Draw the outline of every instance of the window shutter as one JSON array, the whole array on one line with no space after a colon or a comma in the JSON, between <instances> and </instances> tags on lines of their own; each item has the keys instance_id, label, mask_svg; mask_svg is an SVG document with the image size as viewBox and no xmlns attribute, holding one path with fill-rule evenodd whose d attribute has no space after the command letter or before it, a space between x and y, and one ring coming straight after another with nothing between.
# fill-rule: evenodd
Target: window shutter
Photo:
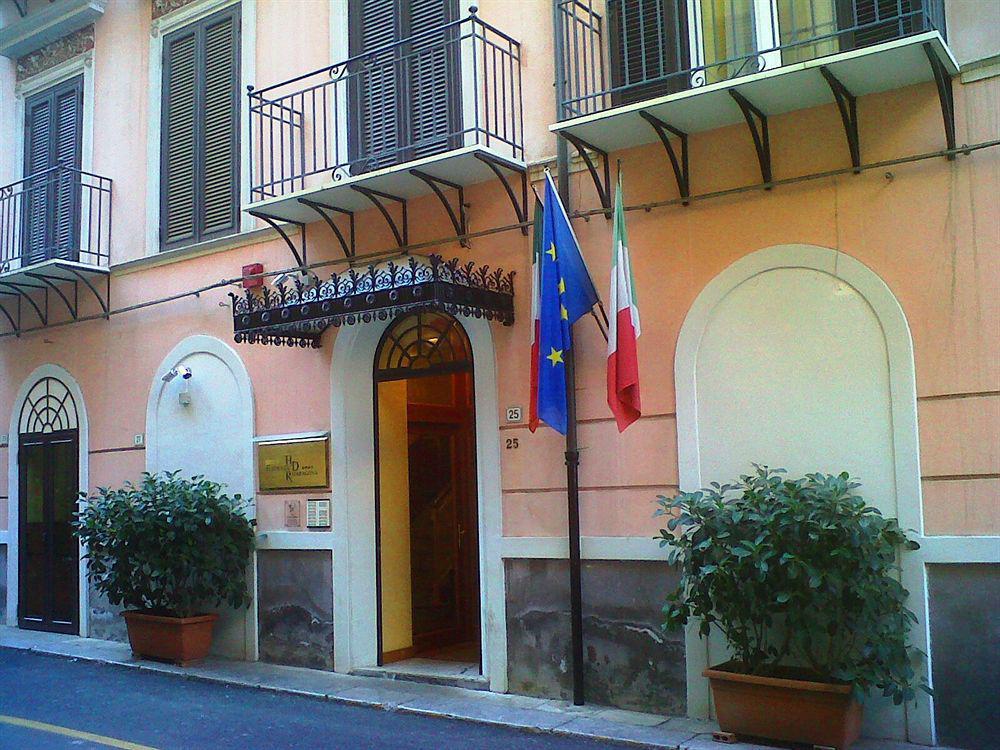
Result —
<instances>
[{"instance_id":1,"label":"window shutter","mask_svg":"<svg viewBox=\"0 0 1000 750\"><path fill-rule=\"evenodd\" d=\"M919 30L920 21L912 13L921 9L921 0L840 0L838 4L838 20L841 28L850 28L856 26L863 26L867 28L846 34L847 39L842 39L842 48L849 49L858 48L896 39Z\"/></svg>"},{"instance_id":2,"label":"window shutter","mask_svg":"<svg viewBox=\"0 0 1000 750\"><path fill-rule=\"evenodd\" d=\"M52 166L51 143L53 130L51 97L44 95L28 102L25 123L25 177L37 176ZM23 236L23 263L27 265L45 260L48 252L48 215L50 202L48 198L49 189L48 174L30 180L27 188L29 192L24 203L25 218Z\"/></svg>"},{"instance_id":3,"label":"window shutter","mask_svg":"<svg viewBox=\"0 0 1000 750\"><path fill-rule=\"evenodd\" d=\"M53 258L76 260L78 256L79 232L79 181L77 172L53 169L61 164L79 170L81 158L83 88L81 75L31 97L26 103L24 173L26 178L37 177L29 181L24 210L23 252L25 265Z\"/></svg>"},{"instance_id":4,"label":"window shutter","mask_svg":"<svg viewBox=\"0 0 1000 750\"><path fill-rule=\"evenodd\" d=\"M239 114L239 68L236 18L230 15L206 27L204 49L204 159L203 234L210 235L234 229L238 218L239 188L239 151L238 146Z\"/></svg>"},{"instance_id":5,"label":"window shutter","mask_svg":"<svg viewBox=\"0 0 1000 750\"><path fill-rule=\"evenodd\" d=\"M450 32L455 43L445 48L445 32L433 33L457 17L457 2L453 0L351 0L351 57L420 35L413 42L381 55L370 69L363 69L355 79L357 88L351 97L356 133L350 136L356 173L436 153L458 145L450 143L448 135L462 129L456 125L461 115L458 34Z\"/></svg>"},{"instance_id":6,"label":"window shutter","mask_svg":"<svg viewBox=\"0 0 1000 750\"><path fill-rule=\"evenodd\" d=\"M59 170L57 179L53 182L54 198L54 224L53 239L55 257L67 260L78 259L80 195L80 175L75 171ZM82 80L80 84L54 94L55 132L54 152L56 163L78 169L80 164L82 126Z\"/></svg>"},{"instance_id":7,"label":"window shutter","mask_svg":"<svg viewBox=\"0 0 1000 750\"><path fill-rule=\"evenodd\" d=\"M239 6L233 6L164 38L161 162L161 245L166 248L207 239L233 231L238 227L240 189L239 150Z\"/></svg>"},{"instance_id":8,"label":"window shutter","mask_svg":"<svg viewBox=\"0 0 1000 750\"><path fill-rule=\"evenodd\" d=\"M370 69L364 69L356 78L358 107L356 120L358 133L356 154L351 158L361 160L356 170L362 172L392 163L400 143L400 89L397 65L390 62L398 57L398 52L381 54ZM351 41L352 56L369 52L398 41L402 32L400 9L397 0L354 0L355 25Z\"/></svg>"},{"instance_id":9,"label":"window shutter","mask_svg":"<svg viewBox=\"0 0 1000 750\"><path fill-rule=\"evenodd\" d=\"M161 209L162 245L169 246L196 239L197 234L196 219L198 139L197 68L199 41L195 30L186 30L183 35L168 37L164 42L164 79L162 119Z\"/></svg>"},{"instance_id":10,"label":"window shutter","mask_svg":"<svg viewBox=\"0 0 1000 750\"><path fill-rule=\"evenodd\" d=\"M662 81L663 77L688 68L686 4L683 0L609 0L608 7L612 84L615 88L629 87L612 95L614 105L636 102L679 91L687 88L688 83L684 76L674 75Z\"/></svg>"},{"instance_id":11,"label":"window shutter","mask_svg":"<svg viewBox=\"0 0 1000 750\"><path fill-rule=\"evenodd\" d=\"M409 102L404 111L409 114L408 141L412 146L408 158L418 158L445 150L449 147L448 134L459 129L454 127L455 116L459 112L460 82L457 35L452 32L433 32L453 20L454 3L447 0L412 0L408 5L408 36L426 35L415 39L410 48L404 52L412 62L409 68Z\"/></svg>"}]
</instances>

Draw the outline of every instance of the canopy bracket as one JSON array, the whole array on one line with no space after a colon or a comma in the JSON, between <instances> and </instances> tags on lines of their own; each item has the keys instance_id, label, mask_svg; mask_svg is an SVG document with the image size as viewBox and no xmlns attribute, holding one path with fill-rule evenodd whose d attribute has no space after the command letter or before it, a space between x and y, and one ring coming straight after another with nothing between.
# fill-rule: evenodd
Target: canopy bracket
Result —
<instances>
[{"instance_id":1,"label":"canopy bracket","mask_svg":"<svg viewBox=\"0 0 1000 750\"><path fill-rule=\"evenodd\" d=\"M304 223L281 219L259 211L253 210L247 210L248 214L264 221L278 233L288 247L299 268L305 268L307 265L307 247L306 226ZM276 219L292 224L298 227L300 231L302 248L300 253L292 239Z\"/></svg>"},{"instance_id":2,"label":"canopy bracket","mask_svg":"<svg viewBox=\"0 0 1000 750\"><path fill-rule=\"evenodd\" d=\"M938 58L930 42L925 42L923 46L933 72L942 111L947 148L950 152L947 157L948 160L955 160L956 138L954 101L951 77L943 62Z\"/></svg>"},{"instance_id":3,"label":"canopy bracket","mask_svg":"<svg viewBox=\"0 0 1000 750\"><path fill-rule=\"evenodd\" d=\"M767 185L772 182L772 167L767 116L740 93L734 89L730 89L729 93L739 106L744 116L753 141L760 166L763 184Z\"/></svg>"},{"instance_id":4,"label":"canopy bracket","mask_svg":"<svg viewBox=\"0 0 1000 750\"><path fill-rule=\"evenodd\" d=\"M465 236L468 232L468 221L463 186L426 173L417 169L409 169L410 174L427 184L438 198L448 215L459 239L460 245L467 248L471 247L471 241ZM441 188L441 186L452 189L457 191L458 203L458 214Z\"/></svg>"},{"instance_id":5,"label":"canopy bracket","mask_svg":"<svg viewBox=\"0 0 1000 750\"><path fill-rule=\"evenodd\" d=\"M822 66L818 69L829 85L840 113L848 143L852 165L856 174L860 174L861 159L856 97L845 86L826 66Z\"/></svg>"},{"instance_id":6,"label":"canopy bracket","mask_svg":"<svg viewBox=\"0 0 1000 750\"><path fill-rule=\"evenodd\" d=\"M409 244L408 233L407 200L400 197L358 185L352 185L351 188L367 198L380 212L394 235L398 247L403 248ZM401 204L402 216L401 226L397 224L382 200L391 200Z\"/></svg>"},{"instance_id":7,"label":"canopy bracket","mask_svg":"<svg viewBox=\"0 0 1000 750\"><path fill-rule=\"evenodd\" d=\"M512 205L524 236L529 235L527 207L528 203L528 196L527 171L522 168L516 168L511 165L493 158L488 154L477 151L473 155L487 165L500 181ZM519 200L516 195L506 173L501 169L501 165L513 170L519 174L521 182L521 196Z\"/></svg>"},{"instance_id":8,"label":"canopy bracket","mask_svg":"<svg viewBox=\"0 0 1000 750\"><path fill-rule=\"evenodd\" d=\"M659 138L670 161L683 205L689 205L690 189L688 134L668 124L646 111L640 111L639 115L650 124ZM680 161L670 139L670 134L680 139L681 147Z\"/></svg>"},{"instance_id":9,"label":"canopy bracket","mask_svg":"<svg viewBox=\"0 0 1000 750\"><path fill-rule=\"evenodd\" d=\"M87 277L74 268L70 268L69 271L81 282L89 289L96 300L101 307L105 319L110 319L110 274L105 274L105 294L103 298ZM75 287L77 282L74 282Z\"/></svg>"},{"instance_id":10,"label":"canopy bracket","mask_svg":"<svg viewBox=\"0 0 1000 750\"><path fill-rule=\"evenodd\" d=\"M314 210L325 222L330 228L339 242L346 258L350 259L356 256L355 218L354 212L307 198L297 198L298 202ZM328 211L339 213L349 217L349 242L345 237L341 230L333 220Z\"/></svg>"},{"instance_id":11,"label":"canopy bracket","mask_svg":"<svg viewBox=\"0 0 1000 750\"><path fill-rule=\"evenodd\" d=\"M0 303L0 312L9 323L15 336L19 338L21 334L20 320L21 316L21 311L20 296L6 292L0 292L0 297L17 297L16 321L4 304Z\"/></svg>"},{"instance_id":12,"label":"canopy bracket","mask_svg":"<svg viewBox=\"0 0 1000 750\"><path fill-rule=\"evenodd\" d=\"M41 275L33 273L26 273L27 276L40 282L56 293L65 305L71 317L75 320L78 318L78 291L77 282L73 282L73 293L74 301L72 304L59 287L52 283L52 281Z\"/></svg>"},{"instance_id":13,"label":"canopy bracket","mask_svg":"<svg viewBox=\"0 0 1000 750\"><path fill-rule=\"evenodd\" d=\"M48 325L48 289L43 286L17 284L10 282L0 282L0 287L4 287L10 289L19 297L19 308L21 299L26 300L34 310L43 327ZM20 286L26 286L31 289L44 291L44 312L30 295L30 293L23 290Z\"/></svg>"},{"instance_id":14,"label":"canopy bracket","mask_svg":"<svg viewBox=\"0 0 1000 750\"><path fill-rule=\"evenodd\" d=\"M559 133L575 148L584 162L591 176L603 208L606 218L610 219L612 215L612 210L610 188L610 171L609 158L606 152L568 132ZM599 176L598 171L591 154L595 154L601 158L603 165L602 176Z\"/></svg>"}]
</instances>

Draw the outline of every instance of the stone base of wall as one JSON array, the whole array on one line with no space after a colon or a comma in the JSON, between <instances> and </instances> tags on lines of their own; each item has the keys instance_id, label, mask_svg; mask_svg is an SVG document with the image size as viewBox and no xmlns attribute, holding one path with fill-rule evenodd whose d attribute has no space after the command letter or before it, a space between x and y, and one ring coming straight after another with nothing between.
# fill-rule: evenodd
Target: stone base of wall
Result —
<instances>
[{"instance_id":1,"label":"stone base of wall","mask_svg":"<svg viewBox=\"0 0 1000 750\"><path fill-rule=\"evenodd\" d=\"M591 703L668 715L686 714L685 650L683 633L663 633L661 610L666 594L676 586L678 574L664 563L653 561L586 561L582 572L586 700ZM509 559L505 561L508 653L508 688L510 692L563 699L572 698L568 561Z\"/></svg>"},{"instance_id":2,"label":"stone base of wall","mask_svg":"<svg viewBox=\"0 0 1000 750\"><path fill-rule=\"evenodd\" d=\"M333 655L334 643L333 612L332 561L331 552L319 550L261 550L257 557L259 640L259 659L266 662L319 669L332 670L334 666Z\"/></svg>"},{"instance_id":3,"label":"stone base of wall","mask_svg":"<svg viewBox=\"0 0 1000 750\"><path fill-rule=\"evenodd\" d=\"M928 566L929 584L929 613L934 690L935 717L939 744L977 750L997 747L997 697L1000 692L1000 618L1000 564L939 564Z\"/></svg>"},{"instance_id":4,"label":"stone base of wall","mask_svg":"<svg viewBox=\"0 0 1000 750\"><path fill-rule=\"evenodd\" d=\"M88 578L88 591L89 623L87 637L122 642L128 642L126 626L121 614L123 607L111 605L105 596L99 593L94 587Z\"/></svg>"},{"instance_id":5,"label":"stone base of wall","mask_svg":"<svg viewBox=\"0 0 1000 750\"><path fill-rule=\"evenodd\" d=\"M7 545L0 545L0 625L6 624L7 587L7 556L8 550Z\"/></svg>"}]
</instances>

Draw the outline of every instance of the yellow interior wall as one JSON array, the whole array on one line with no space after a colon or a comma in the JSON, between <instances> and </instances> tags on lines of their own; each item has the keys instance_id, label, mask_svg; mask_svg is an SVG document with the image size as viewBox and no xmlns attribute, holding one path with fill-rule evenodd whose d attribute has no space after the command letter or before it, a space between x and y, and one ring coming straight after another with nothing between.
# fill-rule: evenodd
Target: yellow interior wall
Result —
<instances>
[{"instance_id":1,"label":"yellow interior wall","mask_svg":"<svg viewBox=\"0 0 1000 750\"><path fill-rule=\"evenodd\" d=\"M412 625L407 422L407 380L378 383L379 449L379 475L382 635L383 652L390 652L412 646Z\"/></svg>"}]
</instances>

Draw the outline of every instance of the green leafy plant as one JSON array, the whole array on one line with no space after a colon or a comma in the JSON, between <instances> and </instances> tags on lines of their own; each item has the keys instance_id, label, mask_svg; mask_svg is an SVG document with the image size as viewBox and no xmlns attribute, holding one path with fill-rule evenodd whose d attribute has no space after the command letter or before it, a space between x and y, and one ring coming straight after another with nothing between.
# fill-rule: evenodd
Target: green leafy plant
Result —
<instances>
[{"instance_id":1,"label":"green leafy plant","mask_svg":"<svg viewBox=\"0 0 1000 750\"><path fill-rule=\"evenodd\" d=\"M723 634L735 659L734 670L759 675L779 675L790 665L810 674L814 679L853 684L856 697L862 698L876 688L899 704L914 698L916 650L907 644L908 631L917 618L904 604L908 593L899 582L899 552L918 548L893 519L884 517L857 493L860 484L844 473L839 475L811 474L799 479L784 479L784 471L755 465L756 472L734 483L658 499L657 515L671 518L658 537L661 547L670 547L668 562L680 566L681 582L664 607L666 629L679 629L691 618L700 619L700 635L707 636L714 625Z\"/></svg>"},{"instance_id":2,"label":"green leafy plant","mask_svg":"<svg viewBox=\"0 0 1000 750\"><path fill-rule=\"evenodd\" d=\"M236 608L250 603L245 574L254 544L254 531L244 512L245 503L240 495L224 495L222 485L197 476L189 480L178 477L178 471L158 474L145 474L137 486L129 482L119 489L99 488L97 495L84 504L75 521L75 531L86 547L89 573L96 589L107 596L112 604L153 614L187 617L224 603Z\"/></svg>"}]
</instances>

